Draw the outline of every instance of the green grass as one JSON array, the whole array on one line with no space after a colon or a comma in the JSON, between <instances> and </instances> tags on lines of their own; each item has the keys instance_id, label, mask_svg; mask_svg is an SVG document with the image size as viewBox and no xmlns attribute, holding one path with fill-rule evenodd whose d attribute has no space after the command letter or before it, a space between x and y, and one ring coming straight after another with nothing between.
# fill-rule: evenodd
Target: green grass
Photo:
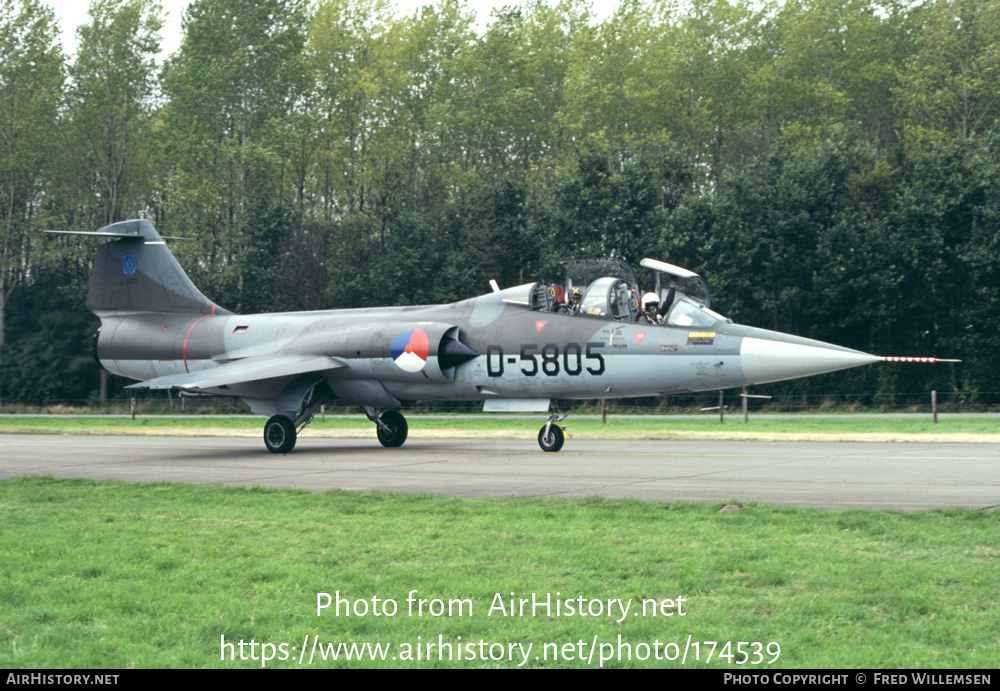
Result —
<instances>
[{"instance_id":1,"label":"green grass","mask_svg":"<svg viewBox=\"0 0 1000 691\"><path fill-rule=\"evenodd\" d=\"M283 643L295 658L307 634L323 642L392 643L394 654L418 641L533 643L532 658L543 643L609 642L683 644L687 641L778 642L781 652L775 667L984 668L1000 660L999 513L956 510L910 513L781 509L752 504L734 512L719 512L720 505L660 504L592 499L573 501L438 498L338 491L322 493L180 485L20 478L0 481L0 668L258 667L260 661L220 661L222 635L230 642ZM685 598L685 617L629 617L620 624L608 617L486 617L495 594L560 593L560 598L627 599L637 608L643 599ZM337 592L351 600L394 599L400 608L395 617L316 615L317 592ZM470 599L472 616L407 616L406 597L414 588L422 598ZM515 666L511 662L434 662L387 661L384 666ZM613 660L605 666L679 666L679 662L633 661ZM529 667L586 666L586 662L529 660ZM371 666L375 663L316 662L314 666ZM294 666L294 661L274 661L267 666ZM716 658L708 666L727 667Z\"/></svg>"},{"instance_id":2,"label":"green grass","mask_svg":"<svg viewBox=\"0 0 1000 691\"><path fill-rule=\"evenodd\" d=\"M1000 420L988 418L946 418L935 425L929 415L910 418L772 418L758 414L745 424L741 416L729 416L722 425L716 416L708 416L703 419L610 417L606 426L598 420L569 417L565 423L571 434L584 437L637 438L669 435L676 432L716 433L815 434L1000 434ZM175 417L99 418L93 417L59 418L48 417L0 418L0 433L85 434L178 433L203 430L261 431L264 419L258 416L234 415L230 417ZM411 433L426 430L467 434L483 431L518 431L535 434L545 418L544 414L534 418L514 418L484 414L476 417L456 419L429 415L408 417ZM372 432L372 425L360 414L356 417L328 417L324 423L317 417L308 430L357 430L360 435L369 436Z\"/></svg>"}]
</instances>

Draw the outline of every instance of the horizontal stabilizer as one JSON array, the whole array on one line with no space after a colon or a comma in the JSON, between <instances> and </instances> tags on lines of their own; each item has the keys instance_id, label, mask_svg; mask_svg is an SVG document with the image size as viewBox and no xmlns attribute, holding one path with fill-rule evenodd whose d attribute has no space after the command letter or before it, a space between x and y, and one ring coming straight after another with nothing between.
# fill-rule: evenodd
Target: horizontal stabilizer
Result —
<instances>
[{"instance_id":1,"label":"horizontal stabilizer","mask_svg":"<svg viewBox=\"0 0 1000 691\"><path fill-rule=\"evenodd\" d=\"M94 237L123 238L144 238L145 236L135 234L137 233L118 232L88 231L45 230L39 231L41 232L52 234L75 235L77 236ZM176 236L160 236L160 240L190 240L191 238Z\"/></svg>"},{"instance_id":2,"label":"horizontal stabilizer","mask_svg":"<svg viewBox=\"0 0 1000 691\"><path fill-rule=\"evenodd\" d=\"M142 219L136 219L111 224L94 231L42 230L46 233L98 237L123 238L138 238L150 241L160 241L164 239L179 240L190 239L181 237L167 236L160 236L155 230L150 222Z\"/></svg>"},{"instance_id":3,"label":"horizontal stabilizer","mask_svg":"<svg viewBox=\"0 0 1000 691\"><path fill-rule=\"evenodd\" d=\"M47 230L42 230L41 232L52 234L75 235L79 236L92 237L127 238L142 237L134 233L116 232L88 231Z\"/></svg>"},{"instance_id":4,"label":"horizontal stabilizer","mask_svg":"<svg viewBox=\"0 0 1000 691\"><path fill-rule=\"evenodd\" d=\"M125 388L159 390L176 388L188 390L193 389L209 389L275 378L330 371L346 366L345 361L329 356L275 356L248 358L189 373L159 377L131 385Z\"/></svg>"}]
</instances>

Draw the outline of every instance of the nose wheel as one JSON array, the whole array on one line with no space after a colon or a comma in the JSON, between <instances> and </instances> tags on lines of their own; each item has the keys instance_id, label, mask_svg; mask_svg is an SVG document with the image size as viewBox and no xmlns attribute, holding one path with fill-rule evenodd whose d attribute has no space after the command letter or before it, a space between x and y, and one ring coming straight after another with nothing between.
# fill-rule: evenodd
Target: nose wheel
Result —
<instances>
[{"instance_id":1,"label":"nose wheel","mask_svg":"<svg viewBox=\"0 0 1000 691\"><path fill-rule=\"evenodd\" d=\"M546 452L556 452L560 450L564 444L565 438L564 429L557 424L566 418L566 414L556 409L551 415L546 425L541 428L538 435L538 443L542 450Z\"/></svg>"},{"instance_id":2,"label":"nose wheel","mask_svg":"<svg viewBox=\"0 0 1000 691\"><path fill-rule=\"evenodd\" d=\"M546 425L539 430L538 439L539 445L543 451L550 452L558 452L562 447L565 440L565 436L562 428L556 425Z\"/></svg>"}]
</instances>

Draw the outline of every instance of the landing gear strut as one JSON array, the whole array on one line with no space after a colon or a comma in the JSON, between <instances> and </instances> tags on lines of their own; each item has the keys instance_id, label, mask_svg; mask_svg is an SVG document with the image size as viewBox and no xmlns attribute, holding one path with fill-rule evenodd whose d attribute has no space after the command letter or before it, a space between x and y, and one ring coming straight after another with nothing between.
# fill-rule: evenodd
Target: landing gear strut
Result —
<instances>
[{"instance_id":1,"label":"landing gear strut","mask_svg":"<svg viewBox=\"0 0 1000 691\"><path fill-rule=\"evenodd\" d=\"M376 423L377 437L379 441L384 447L393 448L402 446L408 435L408 425L404 416L398 411L390 410L378 416L374 408L365 405L363 409L368 419Z\"/></svg>"},{"instance_id":2,"label":"landing gear strut","mask_svg":"<svg viewBox=\"0 0 1000 691\"><path fill-rule=\"evenodd\" d=\"M565 436L563 428L556 424L567 418L566 414L557 409L552 412L546 425L541 428L538 435L538 443L542 450L546 452L558 452L562 447L565 440Z\"/></svg>"}]
</instances>

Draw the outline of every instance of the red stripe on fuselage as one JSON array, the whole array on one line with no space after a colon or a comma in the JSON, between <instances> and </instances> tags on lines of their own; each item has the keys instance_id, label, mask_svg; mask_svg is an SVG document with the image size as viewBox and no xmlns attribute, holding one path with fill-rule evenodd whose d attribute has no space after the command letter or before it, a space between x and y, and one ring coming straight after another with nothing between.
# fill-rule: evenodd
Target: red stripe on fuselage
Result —
<instances>
[{"instance_id":1,"label":"red stripe on fuselage","mask_svg":"<svg viewBox=\"0 0 1000 691\"><path fill-rule=\"evenodd\" d=\"M196 320L189 328L185 337L183 348L183 359L186 372L190 372L187 361L187 351L188 341L191 334L196 325L201 321L211 315L204 315Z\"/></svg>"}]
</instances>

